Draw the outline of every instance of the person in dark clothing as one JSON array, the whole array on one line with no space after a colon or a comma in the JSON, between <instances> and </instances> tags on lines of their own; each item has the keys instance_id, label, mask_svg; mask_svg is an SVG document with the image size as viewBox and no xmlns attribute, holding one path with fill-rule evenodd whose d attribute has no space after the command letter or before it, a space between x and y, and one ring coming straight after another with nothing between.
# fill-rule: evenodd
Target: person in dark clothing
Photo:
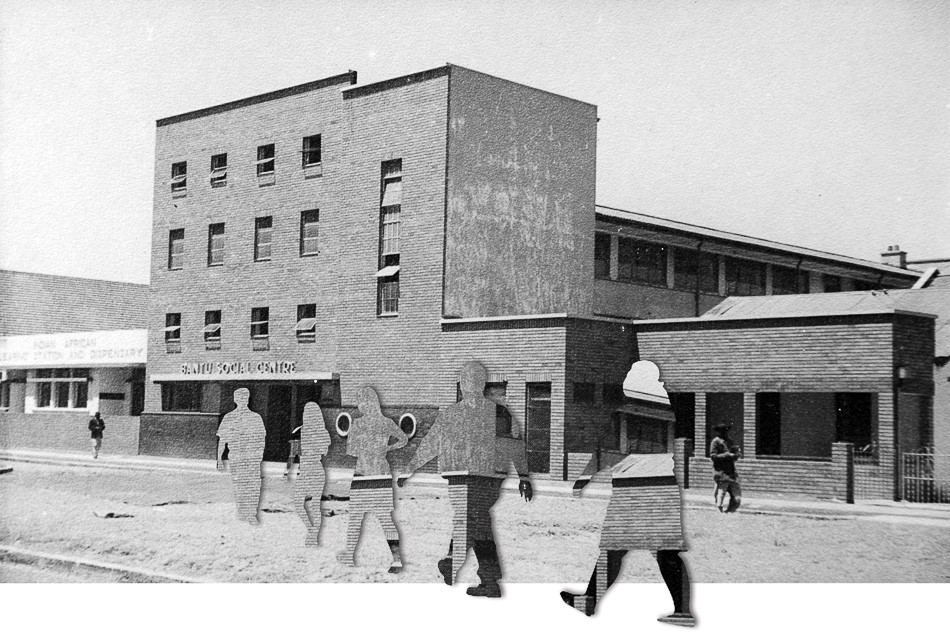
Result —
<instances>
[{"instance_id":1,"label":"person in dark clothing","mask_svg":"<svg viewBox=\"0 0 950 643\"><path fill-rule=\"evenodd\" d=\"M88 425L91 435L91 443L94 459L97 459L101 446L105 424L101 417L99 412L96 412L93 418L91 418Z\"/></svg>"},{"instance_id":2,"label":"person in dark clothing","mask_svg":"<svg viewBox=\"0 0 950 643\"><path fill-rule=\"evenodd\" d=\"M741 504L741 489L739 483L739 478L735 463L741 456L741 452L738 446L733 444L729 437L730 424L720 424L713 427L717 435L710 444L710 457L712 461L714 470L715 492L715 499L718 509L727 513L735 512ZM730 499L728 507L724 508L725 496L728 492Z\"/></svg>"}]
</instances>

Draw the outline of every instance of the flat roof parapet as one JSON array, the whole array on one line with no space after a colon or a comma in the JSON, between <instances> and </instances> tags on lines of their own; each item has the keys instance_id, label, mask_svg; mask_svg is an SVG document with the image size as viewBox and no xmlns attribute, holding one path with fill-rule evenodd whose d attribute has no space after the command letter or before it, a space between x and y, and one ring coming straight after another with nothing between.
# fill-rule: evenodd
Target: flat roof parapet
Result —
<instances>
[{"instance_id":1,"label":"flat roof parapet","mask_svg":"<svg viewBox=\"0 0 950 643\"><path fill-rule=\"evenodd\" d=\"M161 127L172 124L195 119L269 101L300 94L341 84L356 84L358 72L351 70L345 73L326 78L225 103L156 120L156 126Z\"/></svg>"}]
</instances>

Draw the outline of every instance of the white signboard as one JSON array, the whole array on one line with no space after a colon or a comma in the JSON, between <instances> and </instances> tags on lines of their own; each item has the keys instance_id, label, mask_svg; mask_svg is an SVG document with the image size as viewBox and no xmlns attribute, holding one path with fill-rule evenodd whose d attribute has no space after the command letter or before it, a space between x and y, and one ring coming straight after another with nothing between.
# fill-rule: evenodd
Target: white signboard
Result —
<instances>
[{"instance_id":1,"label":"white signboard","mask_svg":"<svg viewBox=\"0 0 950 643\"><path fill-rule=\"evenodd\" d=\"M105 331L0 337L0 369L68 366L133 365L145 365L147 349L147 329Z\"/></svg>"}]
</instances>

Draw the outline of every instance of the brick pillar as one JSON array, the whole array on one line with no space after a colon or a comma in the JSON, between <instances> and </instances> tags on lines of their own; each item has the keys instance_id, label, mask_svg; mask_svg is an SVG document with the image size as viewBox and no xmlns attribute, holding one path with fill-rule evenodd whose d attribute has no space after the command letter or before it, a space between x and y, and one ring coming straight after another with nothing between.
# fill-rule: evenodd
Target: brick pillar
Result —
<instances>
[{"instance_id":1,"label":"brick pillar","mask_svg":"<svg viewBox=\"0 0 950 643\"><path fill-rule=\"evenodd\" d=\"M676 438L674 441L673 458L674 456L674 475L676 476L677 482L681 488L689 488L689 458L692 451L692 441L686 438Z\"/></svg>"},{"instance_id":2,"label":"brick pillar","mask_svg":"<svg viewBox=\"0 0 950 643\"><path fill-rule=\"evenodd\" d=\"M742 444L743 448L742 452L743 456L750 459L754 459L757 451L756 444L756 395L753 391L744 393L743 434Z\"/></svg>"},{"instance_id":3,"label":"brick pillar","mask_svg":"<svg viewBox=\"0 0 950 643\"><path fill-rule=\"evenodd\" d=\"M840 442L832 443L832 460L835 472L835 478L836 494L844 499L846 503L854 504L854 459L853 444Z\"/></svg>"},{"instance_id":4,"label":"brick pillar","mask_svg":"<svg viewBox=\"0 0 950 643\"><path fill-rule=\"evenodd\" d=\"M877 393L878 405L878 425L877 438L879 470L882 477L887 480L891 480L892 487L890 495L894 500L900 500L900 488L898 479L899 471L897 464L899 456L895 446L895 427L897 422L898 404L896 395L891 391Z\"/></svg>"}]
</instances>

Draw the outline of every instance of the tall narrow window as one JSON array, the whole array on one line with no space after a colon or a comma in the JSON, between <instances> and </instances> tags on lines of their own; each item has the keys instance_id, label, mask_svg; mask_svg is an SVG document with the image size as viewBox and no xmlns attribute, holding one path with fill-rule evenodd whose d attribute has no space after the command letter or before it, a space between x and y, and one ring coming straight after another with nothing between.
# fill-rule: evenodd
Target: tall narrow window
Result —
<instances>
[{"instance_id":1,"label":"tall narrow window","mask_svg":"<svg viewBox=\"0 0 950 643\"><path fill-rule=\"evenodd\" d=\"M302 167L306 168L321 164L322 159L321 135L317 134L303 138L302 159Z\"/></svg>"},{"instance_id":2,"label":"tall narrow window","mask_svg":"<svg viewBox=\"0 0 950 643\"><path fill-rule=\"evenodd\" d=\"M261 307L252 309L250 332L252 338L265 338L269 336L269 308L265 307Z\"/></svg>"},{"instance_id":3,"label":"tall narrow window","mask_svg":"<svg viewBox=\"0 0 950 643\"><path fill-rule=\"evenodd\" d=\"M167 313L165 317L164 337L166 348L166 352L173 353L180 352L181 332L181 313Z\"/></svg>"},{"instance_id":4,"label":"tall narrow window","mask_svg":"<svg viewBox=\"0 0 950 643\"><path fill-rule=\"evenodd\" d=\"M611 235L602 233L595 233L595 252L594 277L600 279L610 279L611 257Z\"/></svg>"},{"instance_id":5,"label":"tall narrow window","mask_svg":"<svg viewBox=\"0 0 950 643\"><path fill-rule=\"evenodd\" d=\"M620 237L618 241L618 279L638 282L661 286L665 286L667 282L667 250L665 246L624 237Z\"/></svg>"},{"instance_id":6,"label":"tall narrow window","mask_svg":"<svg viewBox=\"0 0 950 643\"><path fill-rule=\"evenodd\" d=\"M219 187L227 185L227 153L213 155L211 158L211 164L210 183L212 187Z\"/></svg>"},{"instance_id":7,"label":"tall narrow window","mask_svg":"<svg viewBox=\"0 0 950 643\"><path fill-rule=\"evenodd\" d=\"M184 229L176 229L170 231L169 235L168 256L168 270L177 270L182 269L184 256Z\"/></svg>"},{"instance_id":8,"label":"tall narrow window","mask_svg":"<svg viewBox=\"0 0 950 643\"><path fill-rule=\"evenodd\" d=\"M272 217L269 216L265 217L260 217L255 220L254 261L270 261L272 252L272 234L273 226Z\"/></svg>"},{"instance_id":9,"label":"tall narrow window","mask_svg":"<svg viewBox=\"0 0 950 643\"><path fill-rule=\"evenodd\" d=\"M547 473L550 467L551 429L551 383L528 383L526 389L526 431L528 464L530 472Z\"/></svg>"},{"instance_id":10,"label":"tall narrow window","mask_svg":"<svg viewBox=\"0 0 950 643\"><path fill-rule=\"evenodd\" d=\"M274 173L275 167L274 161L275 155L275 144L266 144L258 147L257 152L257 175L260 176Z\"/></svg>"},{"instance_id":11,"label":"tall narrow window","mask_svg":"<svg viewBox=\"0 0 950 643\"><path fill-rule=\"evenodd\" d=\"M311 343L315 342L316 310L316 304L302 304L297 306L297 322L295 328L298 343Z\"/></svg>"},{"instance_id":12,"label":"tall narrow window","mask_svg":"<svg viewBox=\"0 0 950 643\"><path fill-rule=\"evenodd\" d=\"M319 251L318 245L319 231L319 210L310 210L301 212L300 223L300 256L316 255Z\"/></svg>"},{"instance_id":13,"label":"tall narrow window","mask_svg":"<svg viewBox=\"0 0 950 643\"><path fill-rule=\"evenodd\" d=\"M208 242L208 266L216 266L223 265L224 261L224 243L225 223L217 223L209 225Z\"/></svg>"},{"instance_id":14,"label":"tall narrow window","mask_svg":"<svg viewBox=\"0 0 950 643\"><path fill-rule=\"evenodd\" d=\"M765 294L765 264L731 257L726 260L726 295L753 296Z\"/></svg>"},{"instance_id":15,"label":"tall narrow window","mask_svg":"<svg viewBox=\"0 0 950 643\"><path fill-rule=\"evenodd\" d=\"M380 243L379 270L376 274L378 281L378 314L384 315L398 314L399 292L401 200L402 186L402 169L401 158L383 163L381 169L380 232Z\"/></svg>"},{"instance_id":16,"label":"tall narrow window","mask_svg":"<svg viewBox=\"0 0 950 643\"><path fill-rule=\"evenodd\" d=\"M187 161L172 163L171 170L171 188L172 192L180 192L186 190L187 184Z\"/></svg>"},{"instance_id":17,"label":"tall narrow window","mask_svg":"<svg viewBox=\"0 0 950 643\"><path fill-rule=\"evenodd\" d=\"M689 249L681 248L675 248L674 283L675 288L694 292L698 288L701 292L718 293L719 283L719 267L718 256Z\"/></svg>"},{"instance_id":18,"label":"tall narrow window","mask_svg":"<svg viewBox=\"0 0 950 643\"><path fill-rule=\"evenodd\" d=\"M222 317L221 310L205 311L205 325L203 330L206 350L216 350L220 349L221 343L221 337Z\"/></svg>"},{"instance_id":19,"label":"tall narrow window","mask_svg":"<svg viewBox=\"0 0 950 643\"><path fill-rule=\"evenodd\" d=\"M8 409L10 406L10 383L6 381L0 381L0 409Z\"/></svg>"}]
</instances>

